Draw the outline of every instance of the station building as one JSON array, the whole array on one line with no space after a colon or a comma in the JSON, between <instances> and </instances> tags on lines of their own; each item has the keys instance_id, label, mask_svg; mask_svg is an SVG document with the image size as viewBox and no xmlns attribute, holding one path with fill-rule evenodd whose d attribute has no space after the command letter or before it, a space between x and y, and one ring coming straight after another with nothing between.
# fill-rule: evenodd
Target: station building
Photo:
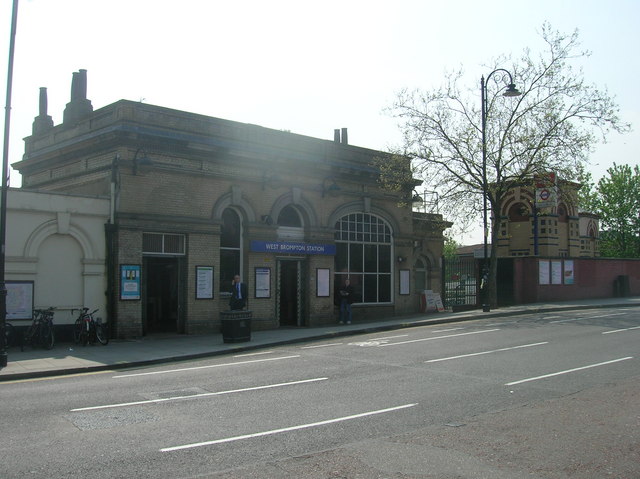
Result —
<instances>
[{"instance_id":1,"label":"station building","mask_svg":"<svg viewBox=\"0 0 640 479\"><path fill-rule=\"evenodd\" d=\"M531 256L577 258L581 257L590 258L599 257L599 218L596 214L580 211L577 206L577 192L581 185L570 181L556 180L553 174L553 182L546 184L537 184L532 177L530 182L512 188L503 202L498 236L497 253L498 257Z\"/></svg>"},{"instance_id":2,"label":"station building","mask_svg":"<svg viewBox=\"0 0 640 479\"><path fill-rule=\"evenodd\" d=\"M47 112L46 89L40 91L40 111L34 122L32 135L26 138L24 159L13 165L22 175L25 190L107 198L109 203L105 232L106 310L117 337L126 338L158 332L199 333L219 330L219 312L228 309L229 291L233 276L240 273L249 290L248 308L253 312L253 329L320 325L335 322L334 287L348 277L355 289L354 320L417 313L424 289L440 290L440 261L443 245L443 230L450 225L438 214L412 212L413 184L394 192L382 189L374 159L387 157L388 153L350 145L346 129L335 130L330 141L123 99L95 111L86 96L86 71L74 72L71 93L62 124L54 126Z\"/></svg>"}]
</instances>

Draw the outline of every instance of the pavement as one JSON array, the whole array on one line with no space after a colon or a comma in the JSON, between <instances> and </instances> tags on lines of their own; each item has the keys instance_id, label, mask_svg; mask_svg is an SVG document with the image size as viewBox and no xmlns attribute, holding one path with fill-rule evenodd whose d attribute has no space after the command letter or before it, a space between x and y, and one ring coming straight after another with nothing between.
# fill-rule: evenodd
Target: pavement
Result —
<instances>
[{"instance_id":1,"label":"pavement","mask_svg":"<svg viewBox=\"0 0 640 479\"><path fill-rule=\"evenodd\" d=\"M27 345L22 352L18 346L8 350L8 365L0 371L0 382L130 368L184 360L196 359L228 354L234 354L283 345L420 326L480 319L572 310L640 306L640 297L622 298L608 298L529 304L498 308L488 312L477 310L461 312L435 312L367 321L358 321L348 325L334 324L316 327L286 328L252 332L250 341L237 343L224 343L221 333L196 335L151 335L135 340L112 340L105 347L99 344L84 346L68 343L59 343L51 350L34 349Z\"/></svg>"}]
</instances>

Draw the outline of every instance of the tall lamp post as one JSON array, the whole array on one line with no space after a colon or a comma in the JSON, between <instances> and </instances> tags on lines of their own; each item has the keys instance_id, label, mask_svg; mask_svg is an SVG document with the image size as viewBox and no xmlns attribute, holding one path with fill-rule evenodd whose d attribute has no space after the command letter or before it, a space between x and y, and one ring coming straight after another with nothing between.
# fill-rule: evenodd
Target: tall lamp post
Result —
<instances>
[{"instance_id":1,"label":"tall lamp post","mask_svg":"<svg viewBox=\"0 0 640 479\"><path fill-rule=\"evenodd\" d=\"M18 5L18 0L14 0L13 4L8 66L6 97L3 152L0 203L0 369L7 366L6 338L5 334L7 310L7 292L5 278L6 223L7 209L8 171L9 138L12 83L13 73L13 61L14 55Z\"/></svg>"},{"instance_id":2,"label":"tall lamp post","mask_svg":"<svg viewBox=\"0 0 640 479\"><path fill-rule=\"evenodd\" d=\"M487 84L489 80L494 74L499 73L503 74L501 78L496 78L496 82L508 79L505 83L505 91L502 96L509 97L521 96L521 92L515 87L511 73L505 69L499 68L490 73L485 80L484 76L481 77L481 118L482 140L482 178L483 200L483 220L484 242L483 246L484 254L483 260L482 289L483 312L490 312L490 299L488 296L489 270L488 243L488 230L487 207L488 188L487 167L486 142L486 123L488 106L487 103Z\"/></svg>"}]
</instances>

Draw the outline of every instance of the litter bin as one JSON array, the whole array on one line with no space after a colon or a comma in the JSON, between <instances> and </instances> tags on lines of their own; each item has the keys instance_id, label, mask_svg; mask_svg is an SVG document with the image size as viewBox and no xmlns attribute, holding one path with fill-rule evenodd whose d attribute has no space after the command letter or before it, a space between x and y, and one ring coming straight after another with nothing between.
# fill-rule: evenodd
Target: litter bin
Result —
<instances>
[{"instance_id":1,"label":"litter bin","mask_svg":"<svg viewBox=\"0 0 640 479\"><path fill-rule=\"evenodd\" d=\"M252 312L248 310L232 310L228 311L220 311L221 331L224 343L245 342L251 340L251 326Z\"/></svg>"},{"instance_id":2,"label":"litter bin","mask_svg":"<svg viewBox=\"0 0 640 479\"><path fill-rule=\"evenodd\" d=\"M629 276L627 275L619 275L617 279L618 279L619 289L619 296L622 297L629 297L630 295L630 289Z\"/></svg>"}]
</instances>

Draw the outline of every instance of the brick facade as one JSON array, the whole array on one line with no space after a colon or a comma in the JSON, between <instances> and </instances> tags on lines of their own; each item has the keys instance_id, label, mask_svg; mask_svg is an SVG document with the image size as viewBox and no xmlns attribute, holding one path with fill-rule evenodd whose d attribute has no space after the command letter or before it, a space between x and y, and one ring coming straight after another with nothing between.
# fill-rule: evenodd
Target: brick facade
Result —
<instances>
[{"instance_id":1,"label":"brick facade","mask_svg":"<svg viewBox=\"0 0 640 479\"><path fill-rule=\"evenodd\" d=\"M449 226L440 215L415 214L402 198L411 192L391 193L380 188L372 159L386 153L353 146L340 141L329 141L123 100L89 113L70 124L58 125L27 138L24 160L14 165L23 176L24 187L46 190L111 196L115 251L111 258L111 316L119 337L133 337L146 334L158 324L151 316L171 307L175 330L188 334L216 331L220 328L219 312L228 308L227 284L221 284L223 213L230 208L241 218L240 273L249 286L249 303L255 329L278 328L288 313L295 326L311 326L335 321L334 293L334 255L321 254L268 253L251 250L252 241L291 242L333 246L336 220L354 212L382 218L392 231L391 262L392 300L377 304L356 304L353 319L412 313L419 308L418 292L413 286L415 264L427 265L429 286L439 291L439 263L443 242L442 231ZM119 266L129 264L142 266L141 300L120 299ZM143 251L144 234L156 234L159 239L184 238L184 251ZM213 299L196 299L196 266L213 266ZM255 297L255 268L269 268L269 297ZM278 216L290 206L301 219L301 228L277 225ZM318 296L317 269L330 269L330 296ZM410 295L399 295L399 270L410 269L412 281ZM287 304L285 293L294 295Z\"/></svg>"}]
</instances>

